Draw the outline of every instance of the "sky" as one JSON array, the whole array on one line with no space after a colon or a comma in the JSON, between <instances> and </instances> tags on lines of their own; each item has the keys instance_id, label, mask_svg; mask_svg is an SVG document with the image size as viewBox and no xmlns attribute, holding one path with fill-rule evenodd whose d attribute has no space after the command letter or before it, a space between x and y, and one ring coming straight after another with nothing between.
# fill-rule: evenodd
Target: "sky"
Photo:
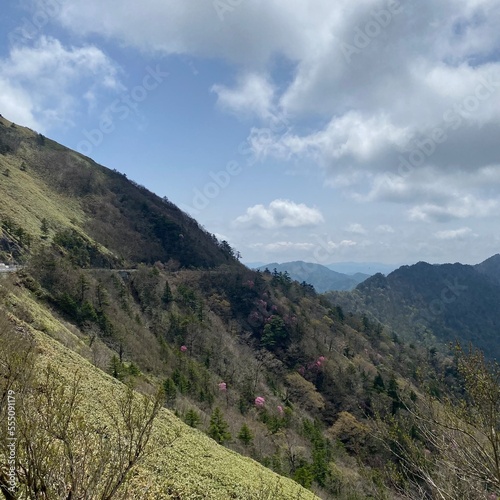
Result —
<instances>
[{"instance_id":1,"label":"sky","mask_svg":"<svg viewBox=\"0 0 500 500\"><path fill-rule=\"evenodd\" d=\"M477 263L500 251L500 1L491 0L141 0L4 0L0 26L0 113L9 120L31 128L120 172L174 203L240 252L244 262L280 262L302 260L324 264L346 261L409 264L419 261Z\"/></svg>"}]
</instances>

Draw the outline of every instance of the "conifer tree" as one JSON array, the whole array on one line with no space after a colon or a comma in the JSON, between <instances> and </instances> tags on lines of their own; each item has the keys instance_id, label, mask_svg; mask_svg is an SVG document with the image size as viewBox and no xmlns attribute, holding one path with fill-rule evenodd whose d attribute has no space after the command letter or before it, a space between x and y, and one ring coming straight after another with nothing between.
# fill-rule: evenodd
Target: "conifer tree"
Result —
<instances>
[{"instance_id":1,"label":"conifer tree","mask_svg":"<svg viewBox=\"0 0 500 500\"><path fill-rule=\"evenodd\" d=\"M244 423L241 428L237 437L245 446L249 446L253 440L254 436L250 429L247 425L248 424Z\"/></svg>"},{"instance_id":2,"label":"conifer tree","mask_svg":"<svg viewBox=\"0 0 500 500\"><path fill-rule=\"evenodd\" d=\"M229 431L229 427L227 423L224 419L223 414L219 407L216 407L213 412L211 417L208 431L208 435L218 443L221 444L231 439L231 435Z\"/></svg>"},{"instance_id":3,"label":"conifer tree","mask_svg":"<svg viewBox=\"0 0 500 500\"><path fill-rule=\"evenodd\" d=\"M48 222L46 218L43 218L41 222L41 226L40 229L42 234L42 238L45 239L47 238L49 231L49 227Z\"/></svg>"},{"instance_id":4,"label":"conifer tree","mask_svg":"<svg viewBox=\"0 0 500 500\"><path fill-rule=\"evenodd\" d=\"M196 428L200 422L201 421L199 413L195 410L191 409L186 412L185 418L185 422L191 427Z\"/></svg>"},{"instance_id":5,"label":"conifer tree","mask_svg":"<svg viewBox=\"0 0 500 500\"><path fill-rule=\"evenodd\" d=\"M167 406L171 407L174 403L176 399L177 395L177 389L176 385L173 380L170 377L165 380L163 387L165 394Z\"/></svg>"},{"instance_id":6,"label":"conifer tree","mask_svg":"<svg viewBox=\"0 0 500 500\"><path fill-rule=\"evenodd\" d=\"M162 301L165 306L169 304L173 299L173 295L170 287L168 281L165 284L164 290L162 296Z\"/></svg>"}]
</instances>

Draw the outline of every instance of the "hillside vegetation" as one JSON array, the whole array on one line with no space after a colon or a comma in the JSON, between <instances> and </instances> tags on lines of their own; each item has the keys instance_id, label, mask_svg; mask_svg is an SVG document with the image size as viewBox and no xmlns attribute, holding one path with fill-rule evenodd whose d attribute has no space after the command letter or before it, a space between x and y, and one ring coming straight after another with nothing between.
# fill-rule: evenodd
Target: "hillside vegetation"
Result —
<instances>
[{"instance_id":1,"label":"hillside vegetation","mask_svg":"<svg viewBox=\"0 0 500 500\"><path fill-rule=\"evenodd\" d=\"M119 265L125 267L136 262L153 263L157 261L168 262L174 267L212 267L233 261L228 245L217 242L216 238L200 227L197 222L164 198L159 197L130 181L123 175L105 168L87 158L27 129L0 118L0 195L1 199L0 214L4 234L0 244L0 259L23 258L18 246L29 246L30 241L42 237L49 238L61 232L84 239L91 260L80 264L107 267Z\"/></svg>"},{"instance_id":2,"label":"hillside vegetation","mask_svg":"<svg viewBox=\"0 0 500 500\"><path fill-rule=\"evenodd\" d=\"M40 376L35 376L26 400L30 404L40 402L39 395L57 393L63 409L67 407L75 374L80 374L78 390L82 403L69 425L84 444L95 419L105 421L127 393L126 384L147 395L159 394L160 407L147 448L120 483L133 498L336 498L344 499L437 498L434 485L443 477L439 448L416 432L418 420L413 414L424 410L428 395L441 408L446 408L446 398L457 402L468 390L460 370L460 357L434 347L403 342L404 328L388 327L364 313L349 313L334 300L317 294L309 284L294 282L286 272L254 272L239 264L236 253L226 242L220 242L165 199L161 199L131 181L35 133L2 119L0 126L1 259L24 264L20 271L1 277L0 316L4 320L1 339L11 330L28 333L36 340ZM474 484L478 499L495 488L480 476ZM428 446L436 460L425 461L426 477L421 477L418 459ZM42 438L47 429L26 419L27 428ZM5 381L13 360L0 364ZM111 439L127 422L111 424ZM62 448L72 464L71 443ZM112 447L120 455L120 439Z\"/></svg>"},{"instance_id":3,"label":"hillside vegetation","mask_svg":"<svg viewBox=\"0 0 500 500\"><path fill-rule=\"evenodd\" d=\"M303 489L296 483L278 476L252 460L241 456L218 445L203 433L189 427L164 408L156 419L148 453L134 473L128 486L131 497L139 499L155 498L160 499L202 499L206 498L221 499L233 498L246 499L276 498L286 500L292 498L311 499L316 497ZM43 374L48 365L56 369L58 380L70 388L77 375L82 405L78 413L102 426L112 427L109 413L115 414L119 411L117 403L126 391L126 387L120 382L95 367L75 351L79 350L85 353L89 348L71 333L58 319L47 313L41 321L50 332L58 331L60 341L72 345L74 350L70 350L44 333L31 327L14 315L9 315L11 327L34 339L36 352L35 371ZM7 291L12 288L2 279L0 291L13 311L17 310L20 298L25 308L36 308L36 304L26 295L19 297ZM19 414L21 410L20 400L17 405ZM3 335L7 326L2 323ZM56 460L63 460L61 455Z\"/></svg>"}]
</instances>

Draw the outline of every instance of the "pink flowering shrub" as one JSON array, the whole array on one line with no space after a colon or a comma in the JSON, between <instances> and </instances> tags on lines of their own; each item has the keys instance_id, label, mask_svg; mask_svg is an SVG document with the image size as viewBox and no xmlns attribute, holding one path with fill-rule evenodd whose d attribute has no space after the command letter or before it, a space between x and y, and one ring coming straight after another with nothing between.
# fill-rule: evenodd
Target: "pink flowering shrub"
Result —
<instances>
[{"instance_id":1,"label":"pink flowering shrub","mask_svg":"<svg viewBox=\"0 0 500 500\"><path fill-rule=\"evenodd\" d=\"M180 348L181 352L186 352L188 348L186 347L188 346L182 345Z\"/></svg>"},{"instance_id":2,"label":"pink flowering shrub","mask_svg":"<svg viewBox=\"0 0 500 500\"><path fill-rule=\"evenodd\" d=\"M220 391L224 391L223 392L227 390L227 386L225 382L220 382L218 385Z\"/></svg>"},{"instance_id":3,"label":"pink flowering shrub","mask_svg":"<svg viewBox=\"0 0 500 500\"><path fill-rule=\"evenodd\" d=\"M255 404L256 406L261 408L264 407L265 403L265 399L266 398L258 396L260 397L255 398Z\"/></svg>"},{"instance_id":4,"label":"pink flowering shrub","mask_svg":"<svg viewBox=\"0 0 500 500\"><path fill-rule=\"evenodd\" d=\"M278 413L282 416L284 414L284 410L282 406L280 405L277 406Z\"/></svg>"}]
</instances>

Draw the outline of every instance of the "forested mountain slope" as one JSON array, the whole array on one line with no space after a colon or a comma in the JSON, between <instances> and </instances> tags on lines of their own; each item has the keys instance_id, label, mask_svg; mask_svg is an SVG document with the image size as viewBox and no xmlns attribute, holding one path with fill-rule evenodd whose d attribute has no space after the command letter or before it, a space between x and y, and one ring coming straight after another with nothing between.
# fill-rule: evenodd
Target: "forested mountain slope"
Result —
<instances>
[{"instance_id":1,"label":"forested mountain slope","mask_svg":"<svg viewBox=\"0 0 500 500\"><path fill-rule=\"evenodd\" d=\"M37 362L55 367L46 380L37 375L24 403L36 406L52 386L58 402L50 408L68 408L71 373L82 373L82 397L92 410L80 414L72 421L81 439L87 439L89 422L110 417L105 403L115 398L103 388L128 384L149 395L161 386L161 404L198 432L182 427L185 438L165 443L127 475L133 497L141 498L136 481L160 489L160 494L145 494L144 498L308 498L313 496L287 480L279 484L254 463L219 448L220 444L255 460L326 499L401 498L400 490L409 491L403 462L380 436L400 418L407 423L406 401L417 402L427 393L459 397L461 384L455 357L416 343L406 344L398 327L387 327L363 314L350 314L336 302L293 280L285 273L254 272L240 265L228 243L218 241L176 207L123 177L33 132L0 119L1 260L23 264L20 270L0 276L0 340L16 344L20 332L30 332L36 339ZM0 360L1 380L7 380L18 357L15 350L3 349L5 361ZM159 427L177 427L180 422L162 408L158 417ZM401 438L423 451L426 445L410 428ZM377 275L367 283L377 299L386 279ZM38 420L25 420L27 430L40 437L45 430ZM479 273L465 269L459 279L486 279ZM183 472L192 471L192 484L181 486ZM431 284L435 274L424 265L426 281ZM57 444L66 434L59 431L52 434ZM439 455L436 451L435 474L440 474ZM17 478L31 488L25 472ZM76 475L74 464L67 474ZM104 440L108 431L99 428Z\"/></svg>"},{"instance_id":2,"label":"forested mountain slope","mask_svg":"<svg viewBox=\"0 0 500 500\"><path fill-rule=\"evenodd\" d=\"M170 262L173 267L211 267L234 261L229 247L217 241L215 237L200 227L198 223L165 198L161 198L116 172L99 165L90 159L66 148L36 133L0 118L0 214L3 232L0 249L5 259L11 256L15 259L21 258L20 248L31 239L57 237L67 246L73 245L77 239L84 241L87 251L80 256L82 265L104 267L125 267L142 262L151 264L157 261Z\"/></svg>"},{"instance_id":3,"label":"forested mountain slope","mask_svg":"<svg viewBox=\"0 0 500 500\"><path fill-rule=\"evenodd\" d=\"M432 265L423 262L410 266L404 266L385 277L379 273L359 285L352 293L329 295L335 302L343 304L348 310L365 312L405 334L421 339L434 337L438 342L453 342L458 340L464 343L470 342L486 352L487 356L500 359L500 283L499 261L500 257L497 255L476 266L457 264Z\"/></svg>"}]
</instances>

